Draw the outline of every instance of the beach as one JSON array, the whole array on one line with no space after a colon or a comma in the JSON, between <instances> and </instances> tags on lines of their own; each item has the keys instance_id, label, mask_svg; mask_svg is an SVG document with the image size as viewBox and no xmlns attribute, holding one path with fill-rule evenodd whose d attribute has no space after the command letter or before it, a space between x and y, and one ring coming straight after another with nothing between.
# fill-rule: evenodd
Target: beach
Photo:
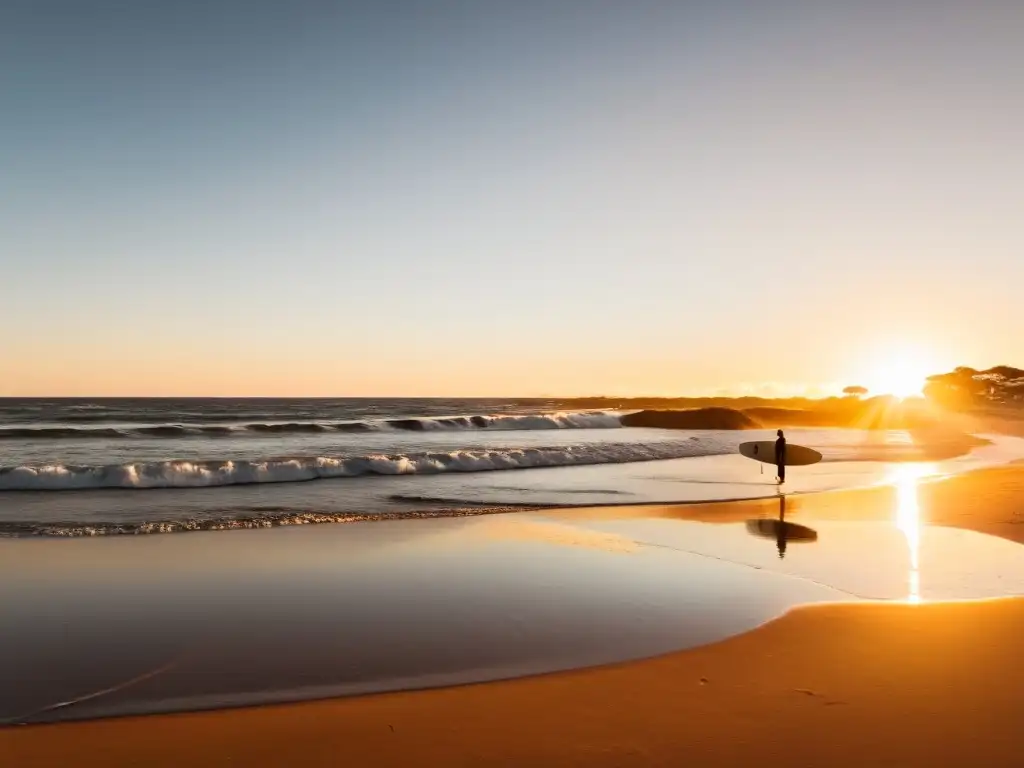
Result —
<instances>
[{"instance_id":1,"label":"beach","mask_svg":"<svg viewBox=\"0 0 1024 768\"><path fill-rule=\"evenodd\" d=\"M862 602L799 607L757 628L717 642L648 659L489 683L261 707L4 728L0 733L0 750L12 765L331 765L350 760L363 765L453 764L458 765L672 765L691 761L703 765L912 765L1017 764L1013 727L1020 707L1019 636L1024 624L1024 600L1001 599L946 603ZM1024 544L1024 466L1012 465L919 484L916 499L923 530L938 526ZM898 486L800 496L792 501L788 519L825 530L829 524L892 521L901 506ZM634 514L648 520L751 518L772 513L774 500L588 512L590 520Z\"/></svg>"},{"instance_id":2,"label":"beach","mask_svg":"<svg viewBox=\"0 0 1024 768\"><path fill-rule=\"evenodd\" d=\"M223 2L107 3L7 2L0 13L0 156L4 157L0 239L0 768L169 766L497 766L1024 767L1018 722L1024 712L1024 370L1021 146L1024 3L918 3L311 3Z\"/></svg>"},{"instance_id":3,"label":"beach","mask_svg":"<svg viewBox=\"0 0 1024 768\"><path fill-rule=\"evenodd\" d=\"M1024 378L1021 127L1024 3L920 3L275 3L259 2L87 3L6 3L0 15L0 155L5 159L0 239L0 768L169 766L826 766L1024 766L1017 724L1024 709Z\"/></svg>"}]
</instances>

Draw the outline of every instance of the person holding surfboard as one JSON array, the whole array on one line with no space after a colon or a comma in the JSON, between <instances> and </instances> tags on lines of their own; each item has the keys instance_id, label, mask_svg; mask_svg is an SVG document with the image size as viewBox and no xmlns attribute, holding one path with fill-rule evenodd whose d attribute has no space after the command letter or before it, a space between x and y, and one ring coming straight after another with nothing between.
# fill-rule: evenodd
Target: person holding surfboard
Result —
<instances>
[{"instance_id":1,"label":"person holding surfboard","mask_svg":"<svg viewBox=\"0 0 1024 768\"><path fill-rule=\"evenodd\" d=\"M775 443L775 460L777 468L777 474L779 485L784 484L785 480L786 452L786 439L782 429L777 429L777 439Z\"/></svg>"},{"instance_id":2,"label":"person holding surfboard","mask_svg":"<svg viewBox=\"0 0 1024 768\"><path fill-rule=\"evenodd\" d=\"M763 472L763 464L775 465L777 469L777 484L782 485L786 480L786 466L806 466L818 463L823 459L821 453L809 447L796 444L789 445L783 431L779 428L776 441L767 440L744 442L738 446L741 455L761 463Z\"/></svg>"}]
</instances>

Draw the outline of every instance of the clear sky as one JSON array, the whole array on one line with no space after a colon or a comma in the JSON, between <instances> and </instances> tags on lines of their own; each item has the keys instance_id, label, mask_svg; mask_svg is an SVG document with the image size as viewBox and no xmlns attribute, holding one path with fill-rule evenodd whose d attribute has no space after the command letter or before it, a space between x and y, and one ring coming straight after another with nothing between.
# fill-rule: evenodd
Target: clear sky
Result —
<instances>
[{"instance_id":1,"label":"clear sky","mask_svg":"<svg viewBox=\"0 0 1024 768\"><path fill-rule=\"evenodd\" d=\"M788 393L850 383L884 387L893 365L922 374L958 365L1024 364L1024 3L1013 1L606 2L599 0L400 2L8 0L0 5L0 394L457 395Z\"/></svg>"}]
</instances>

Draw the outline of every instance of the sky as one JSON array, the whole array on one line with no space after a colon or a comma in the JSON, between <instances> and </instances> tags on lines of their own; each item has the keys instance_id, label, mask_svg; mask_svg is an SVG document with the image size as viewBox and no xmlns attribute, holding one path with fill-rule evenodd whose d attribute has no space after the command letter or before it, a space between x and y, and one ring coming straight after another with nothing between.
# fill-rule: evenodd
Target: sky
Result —
<instances>
[{"instance_id":1,"label":"sky","mask_svg":"<svg viewBox=\"0 0 1024 768\"><path fill-rule=\"evenodd\" d=\"M822 393L850 383L885 388L895 369L916 375L967 365L1024 364L1021 299L1024 288L1024 2L762 2L607 2L603 0L412 2L7 0L0 10L0 395L179 395L472 396Z\"/></svg>"}]
</instances>

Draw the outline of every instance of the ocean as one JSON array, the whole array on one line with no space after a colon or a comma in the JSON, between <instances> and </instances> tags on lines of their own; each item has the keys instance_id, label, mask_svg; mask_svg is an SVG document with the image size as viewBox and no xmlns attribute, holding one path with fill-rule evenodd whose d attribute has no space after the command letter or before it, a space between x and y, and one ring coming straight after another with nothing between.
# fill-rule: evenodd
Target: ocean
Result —
<instances>
[{"instance_id":1,"label":"ocean","mask_svg":"<svg viewBox=\"0 0 1024 768\"><path fill-rule=\"evenodd\" d=\"M774 430L678 430L623 426L621 411L572 410L572 402L549 399L398 399L376 398L297 399L0 399L0 536L69 536L184 532L389 518L458 516L533 507L738 499L774 495L777 491L771 470L735 455L740 441L772 438ZM797 493L883 482L891 462L918 460L920 448L905 431L869 432L845 429L788 430L791 440L822 451L822 464L792 472L787 488ZM998 441L936 472L1010 460L1020 453L1017 441Z\"/></svg>"}]
</instances>

